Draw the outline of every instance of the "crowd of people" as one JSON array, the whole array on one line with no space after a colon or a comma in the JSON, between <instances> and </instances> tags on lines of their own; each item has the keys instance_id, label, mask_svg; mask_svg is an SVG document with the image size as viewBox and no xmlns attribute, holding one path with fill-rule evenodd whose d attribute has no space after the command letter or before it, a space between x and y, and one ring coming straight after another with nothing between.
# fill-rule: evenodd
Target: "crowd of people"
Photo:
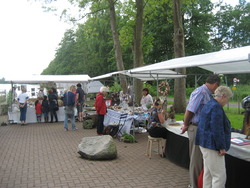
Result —
<instances>
[{"instance_id":1,"label":"crowd of people","mask_svg":"<svg viewBox=\"0 0 250 188\"><path fill-rule=\"evenodd\" d=\"M58 99L60 98L62 100L65 107L65 113L64 128L66 132L68 129L68 121L70 118L72 125L72 130L78 130L75 126L75 111L77 111L76 115L79 121L83 121L83 109L85 98L85 93L80 82L76 86L72 85L69 90L65 90L64 94L62 96L58 96L58 93L55 87L48 90L48 96L44 92L44 87L41 86L37 95L37 99L35 102L35 110L37 122L40 123L42 120L42 115L44 118L44 122L49 123L58 122L57 112L59 109ZM26 88L22 86L22 93L17 97L17 101L20 109L20 120L22 126L27 124L26 119L26 115L28 106L27 106L29 98ZM70 114L68 109L72 109ZM49 119L49 114L50 116L50 122Z\"/></svg>"},{"instance_id":2,"label":"crowd of people","mask_svg":"<svg viewBox=\"0 0 250 188\"><path fill-rule=\"evenodd\" d=\"M223 109L224 106L232 96L231 90L225 86L221 86L221 81L218 75L211 75L206 79L206 83L194 90L191 94L184 117L184 121L181 132L183 135L187 130L189 141L189 150L190 164L189 168L190 180L190 187L195 188L199 188L199 176L204 170L203 181L203 188L221 188L225 187L226 178L225 165L225 161L224 157L230 146L231 128L230 123ZM145 88L142 91L141 107L146 110L150 109L150 115L148 121L148 132L151 137L160 137L167 140L167 129L162 126L165 121L165 109L162 108L163 101L157 98L154 103L152 97L149 93L149 89ZM77 86L72 85L69 90L64 93L63 98L65 110L64 130L68 131L68 119L71 119L72 126L72 130L76 130L75 123L74 108L76 107L78 114L78 120L83 122L83 107L85 99L85 94L79 83ZM58 120L56 112L58 109L58 96L56 90L53 88L49 90L48 97L39 92L38 100L36 102L36 111L37 121L41 123L41 116L44 115L45 122L48 122L48 114L50 114L50 122L53 123L54 117L56 123ZM104 127L103 122L107 111L107 107L105 101L105 95L108 91L107 87L103 86L97 95L94 105L98 116L97 135L103 135ZM22 93L18 97L18 103L20 107L20 117L21 125L26 125L26 116L28 95L23 87Z\"/></svg>"}]
</instances>

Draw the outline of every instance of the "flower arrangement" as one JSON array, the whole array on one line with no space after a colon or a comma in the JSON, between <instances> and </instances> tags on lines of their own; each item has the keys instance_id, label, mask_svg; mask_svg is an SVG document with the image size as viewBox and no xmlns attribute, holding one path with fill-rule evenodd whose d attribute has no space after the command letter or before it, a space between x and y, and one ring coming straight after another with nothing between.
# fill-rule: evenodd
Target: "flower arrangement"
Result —
<instances>
[{"instance_id":1,"label":"flower arrangement","mask_svg":"<svg viewBox=\"0 0 250 188\"><path fill-rule=\"evenodd\" d=\"M158 91L160 95L167 96L170 90L170 87L167 81L163 81L159 84L158 88Z\"/></svg>"}]
</instances>

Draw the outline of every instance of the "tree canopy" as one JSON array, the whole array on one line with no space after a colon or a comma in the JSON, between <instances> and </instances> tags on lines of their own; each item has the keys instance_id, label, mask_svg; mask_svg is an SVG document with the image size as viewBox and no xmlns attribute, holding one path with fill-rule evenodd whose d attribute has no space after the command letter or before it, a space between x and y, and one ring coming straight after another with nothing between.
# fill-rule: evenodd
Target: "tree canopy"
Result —
<instances>
[{"instance_id":1,"label":"tree canopy","mask_svg":"<svg viewBox=\"0 0 250 188\"><path fill-rule=\"evenodd\" d=\"M115 54L109 17L107 0L69 0L74 4L80 7L86 7L87 4L91 12L86 17L85 23L78 24L76 28L66 31L64 36L59 45L54 58L42 74L87 74L91 77L103 74L117 70L116 65ZM230 5L214 4L209 0L191 0L185 2L182 7L182 14L184 33L185 52L186 56L216 51L226 49L249 45L250 41L250 4L244 2L234 7ZM144 20L142 45L144 60L144 64L150 64L174 58L173 39L173 24L172 1L166 0L149 0L144 2ZM133 68L133 37L136 14L135 2L131 0L118 1L115 4L117 24L123 59L125 69ZM186 70L188 74L208 74L207 71L196 68L191 68ZM187 77L187 85L194 86L194 79Z\"/></svg>"}]
</instances>

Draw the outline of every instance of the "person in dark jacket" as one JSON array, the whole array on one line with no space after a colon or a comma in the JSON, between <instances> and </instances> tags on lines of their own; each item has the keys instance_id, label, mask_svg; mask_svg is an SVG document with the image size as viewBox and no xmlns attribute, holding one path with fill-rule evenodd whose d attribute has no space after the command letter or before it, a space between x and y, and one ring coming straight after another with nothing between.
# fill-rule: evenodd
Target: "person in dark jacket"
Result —
<instances>
[{"instance_id":1,"label":"person in dark jacket","mask_svg":"<svg viewBox=\"0 0 250 188\"><path fill-rule=\"evenodd\" d=\"M226 179L226 175L225 160L224 156L230 147L231 135L231 129L230 122L227 117L223 109L223 105L227 104L232 94L231 90L225 86L219 86L215 91L215 97L205 104L201 112L197 132L195 140L195 144L199 146L202 153L203 159L204 172L203 179L203 188L207 188L216 187L221 188L225 187Z\"/></svg>"},{"instance_id":2,"label":"person in dark jacket","mask_svg":"<svg viewBox=\"0 0 250 188\"><path fill-rule=\"evenodd\" d=\"M42 110L44 117L45 124L46 123L48 123L48 114L50 110L49 107L49 103L47 99L47 96L44 95L42 103Z\"/></svg>"},{"instance_id":3,"label":"person in dark jacket","mask_svg":"<svg viewBox=\"0 0 250 188\"><path fill-rule=\"evenodd\" d=\"M107 109L105 101L105 97L104 99L106 93L108 92L108 88L104 86L103 85L100 89L100 92L97 94L95 104L95 108L98 115L98 119L97 132L98 135L103 135L104 126L103 123L104 119L104 115L106 115Z\"/></svg>"},{"instance_id":4,"label":"person in dark jacket","mask_svg":"<svg viewBox=\"0 0 250 188\"><path fill-rule=\"evenodd\" d=\"M55 115L55 119L56 121L54 122L58 122L58 116L57 118L56 108L58 108L57 103L57 98L58 100L57 94L54 88L53 88L49 90L49 96L48 94L49 104L51 118L50 123L53 123L53 118Z\"/></svg>"}]
</instances>

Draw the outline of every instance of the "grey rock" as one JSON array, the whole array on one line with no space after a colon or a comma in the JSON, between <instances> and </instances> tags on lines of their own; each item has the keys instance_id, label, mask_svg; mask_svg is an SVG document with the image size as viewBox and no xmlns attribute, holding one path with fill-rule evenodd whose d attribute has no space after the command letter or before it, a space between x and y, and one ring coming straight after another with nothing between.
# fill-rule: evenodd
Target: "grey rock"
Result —
<instances>
[{"instance_id":1,"label":"grey rock","mask_svg":"<svg viewBox=\"0 0 250 188\"><path fill-rule=\"evenodd\" d=\"M117 152L116 145L112 137L108 135L103 135L105 136L84 137L81 142L78 146L78 153L82 156L80 157L86 158L92 160L111 160L116 158L117 156Z\"/></svg>"}]
</instances>

